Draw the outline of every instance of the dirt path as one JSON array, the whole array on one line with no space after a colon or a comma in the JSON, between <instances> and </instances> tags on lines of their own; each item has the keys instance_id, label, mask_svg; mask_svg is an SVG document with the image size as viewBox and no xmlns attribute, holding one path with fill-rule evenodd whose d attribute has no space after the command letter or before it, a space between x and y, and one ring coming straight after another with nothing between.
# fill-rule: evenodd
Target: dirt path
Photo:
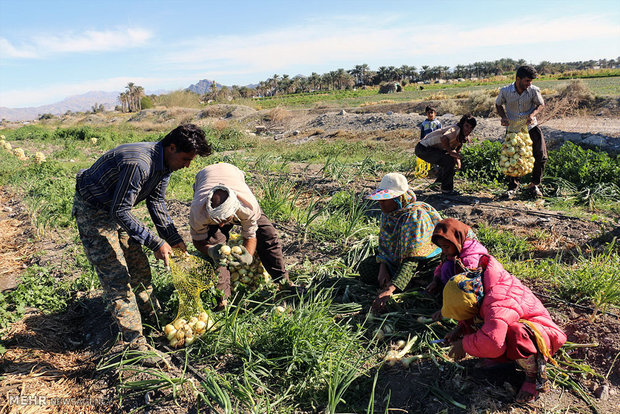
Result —
<instances>
[{"instance_id":1,"label":"dirt path","mask_svg":"<svg viewBox=\"0 0 620 414\"><path fill-rule=\"evenodd\" d=\"M620 118L616 117L602 117L584 116L582 117L571 117L559 119L553 119L544 123L544 126L567 132L599 134L611 137L620 138Z\"/></svg>"},{"instance_id":2,"label":"dirt path","mask_svg":"<svg viewBox=\"0 0 620 414\"><path fill-rule=\"evenodd\" d=\"M3 189L0 189L0 292L5 290L14 288L18 282L18 276L27 264L32 253L32 247L28 240L33 236L34 231L29 224L28 214L23 206L15 195Z\"/></svg>"}]
</instances>

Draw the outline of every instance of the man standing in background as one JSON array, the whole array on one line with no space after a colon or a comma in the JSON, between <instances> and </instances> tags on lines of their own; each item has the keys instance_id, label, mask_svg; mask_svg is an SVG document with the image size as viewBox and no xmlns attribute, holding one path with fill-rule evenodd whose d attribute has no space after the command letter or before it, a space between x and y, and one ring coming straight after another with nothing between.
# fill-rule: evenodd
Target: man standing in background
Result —
<instances>
[{"instance_id":1,"label":"man standing in background","mask_svg":"<svg viewBox=\"0 0 620 414\"><path fill-rule=\"evenodd\" d=\"M544 102L539 88L531 84L537 76L537 72L532 66L526 65L518 68L516 72L516 79L514 83L500 89L496 102L496 109L501 118L501 125L507 127L511 123L524 120L528 127L530 137L532 141L532 152L535 159L532 174L532 180L528 188L534 197L539 198L543 196L540 187L545 165L547 161L547 149L543 134L537 123L536 116L544 107ZM507 198L513 199L520 182L519 177L509 177L508 190L506 194Z\"/></svg>"}]
</instances>

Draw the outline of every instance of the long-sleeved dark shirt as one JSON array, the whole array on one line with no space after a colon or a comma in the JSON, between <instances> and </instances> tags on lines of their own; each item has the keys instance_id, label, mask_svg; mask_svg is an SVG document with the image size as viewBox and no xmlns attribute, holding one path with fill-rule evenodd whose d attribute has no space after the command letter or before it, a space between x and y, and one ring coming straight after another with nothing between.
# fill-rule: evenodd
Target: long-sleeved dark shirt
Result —
<instances>
[{"instance_id":1,"label":"long-sleeved dark shirt","mask_svg":"<svg viewBox=\"0 0 620 414\"><path fill-rule=\"evenodd\" d=\"M183 241L168 213L164 199L171 172L164 163L164 149L160 142L143 142L122 145L105 153L88 169L78 172L76 188L84 199L95 207L109 212L110 216L135 240L153 250L159 250L165 239L171 246ZM131 208L144 199L150 215L161 238L154 234L131 213Z\"/></svg>"}]
</instances>

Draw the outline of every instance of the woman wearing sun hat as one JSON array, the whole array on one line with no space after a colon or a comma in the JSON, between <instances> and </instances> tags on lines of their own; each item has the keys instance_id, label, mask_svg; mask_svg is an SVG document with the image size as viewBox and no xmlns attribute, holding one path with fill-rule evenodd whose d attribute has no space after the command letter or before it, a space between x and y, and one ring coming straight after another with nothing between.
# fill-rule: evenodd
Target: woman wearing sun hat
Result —
<instances>
[{"instance_id":1,"label":"woman wearing sun hat","mask_svg":"<svg viewBox=\"0 0 620 414\"><path fill-rule=\"evenodd\" d=\"M378 311L383 310L388 300L396 290L404 291L410 283L414 276L422 275L426 273L430 276L437 265L441 249L432 243L431 239L435 225L441 220L439 213L431 206L423 202L418 202L404 175L397 173L389 173L384 176L376 190L366 198L378 201L382 212L379 237L379 246L377 254L362 261L359 266L360 278L367 283L378 285L382 288L377 299L373 303L373 310Z\"/></svg>"}]
</instances>

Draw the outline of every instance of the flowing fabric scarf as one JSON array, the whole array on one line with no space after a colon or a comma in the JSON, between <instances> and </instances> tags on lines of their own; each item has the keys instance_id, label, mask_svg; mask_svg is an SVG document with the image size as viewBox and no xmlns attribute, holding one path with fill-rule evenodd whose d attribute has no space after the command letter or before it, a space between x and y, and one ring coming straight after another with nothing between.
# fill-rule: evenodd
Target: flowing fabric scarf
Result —
<instances>
[{"instance_id":1,"label":"flowing fabric scarf","mask_svg":"<svg viewBox=\"0 0 620 414\"><path fill-rule=\"evenodd\" d=\"M415 194L411 188L406 193L394 199L400 208L387 214L382 214L379 238L378 261L386 263L393 273L403 260L409 258L426 258L438 255L442 251L431 240L434 227L441 219L439 213L431 206L423 202L417 202Z\"/></svg>"},{"instance_id":2,"label":"flowing fabric scarf","mask_svg":"<svg viewBox=\"0 0 620 414\"><path fill-rule=\"evenodd\" d=\"M455 219L450 218L444 219L439 222L434 229L432 237L432 241L436 244L439 237L444 238L454 244L457 249L458 253L461 253L466 240L471 239L477 240L476 236L472 229L467 225Z\"/></svg>"},{"instance_id":3,"label":"flowing fabric scarf","mask_svg":"<svg viewBox=\"0 0 620 414\"><path fill-rule=\"evenodd\" d=\"M237 197L236 193L231 189L223 185L217 185L207 192L206 197L206 202L205 206L208 217L218 224L225 221L232 216L234 216L241 206L241 204ZM211 201L213 194L218 190L222 190L229 194L228 195L227 199L217 207L211 207Z\"/></svg>"}]
</instances>

